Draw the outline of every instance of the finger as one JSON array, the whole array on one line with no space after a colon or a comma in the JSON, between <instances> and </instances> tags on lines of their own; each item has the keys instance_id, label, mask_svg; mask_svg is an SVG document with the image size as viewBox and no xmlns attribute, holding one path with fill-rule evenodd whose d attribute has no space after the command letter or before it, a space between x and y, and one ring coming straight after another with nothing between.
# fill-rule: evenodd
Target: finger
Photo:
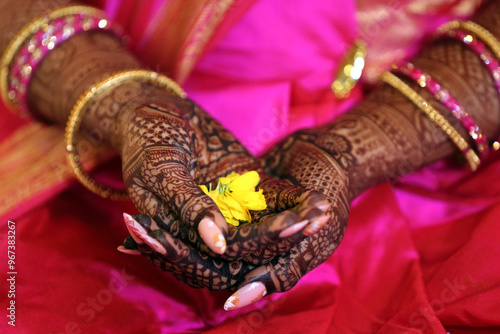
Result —
<instances>
[{"instance_id":1,"label":"finger","mask_svg":"<svg viewBox=\"0 0 500 334\"><path fill-rule=\"evenodd\" d=\"M122 245L121 245L117 247L117 250L123 253L131 255L141 255L141 252L139 250L133 249L128 249L126 248Z\"/></svg>"},{"instance_id":2,"label":"finger","mask_svg":"<svg viewBox=\"0 0 500 334\"><path fill-rule=\"evenodd\" d=\"M297 186L291 185L283 181L272 178L267 178L259 185L259 189L263 189L263 193L266 198L268 206L278 211L282 211L293 208L298 212L307 209L311 209L315 208L324 213L327 211L330 205L328 198L318 191L305 189Z\"/></svg>"},{"instance_id":3,"label":"finger","mask_svg":"<svg viewBox=\"0 0 500 334\"><path fill-rule=\"evenodd\" d=\"M319 232L327 223L330 219L331 217L327 215L323 215L311 222L303 232L304 236L310 236Z\"/></svg>"},{"instance_id":4,"label":"finger","mask_svg":"<svg viewBox=\"0 0 500 334\"><path fill-rule=\"evenodd\" d=\"M259 300L267 294L266 288L264 284L260 282L253 282L244 286L238 290L225 301L224 308L227 312L228 311L240 308L254 303Z\"/></svg>"},{"instance_id":5,"label":"finger","mask_svg":"<svg viewBox=\"0 0 500 334\"><path fill-rule=\"evenodd\" d=\"M325 203L323 195L315 191L306 190L297 198L289 204L299 204L294 207L278 214L278 216L290 211L298 214L298 220L294 223L284 224L281 226L282 230L279 235L280 238L286 238L302 230L307 225L304 235L308 236L318 232L326 223L330 216L327 212L330 207L330 205L327 200L325 205ZM252 221L259 223L268 219L273 210L269 208L267 210L252 213ZM288 189L292 187L287 187Z\"/></svg>"},{"instance_id":6,"label":"finger","mask_svg":"<svg viewBox=\"0 0 500 334\"><path fill-rule=\"evenodd\" d=\"M161 210L156 216L156 220L147 215L143 214L137 214L132 216L132 219L138 224L142 226L145 232L144 234L151 235L153 231L160 230L165 231L174 238L194 246L200 251L207 253L211 256L219 256L219 254L211 251L195 231L192 227L186 226L181 224L178 219L176 219L170 214L162 214ZM228 260L232 260L231 258L227 258Z\"/></svg>"},{"instance_id":7,"label":"finger","mask_svg":"<svg viewBox=\"0 0 500 334\"><path fill-rule=\"evenodd\" d=\"M297 233L303 229L309 222L308 220L304 220L287 228L281 231L279 235L279 238L286 238L291 236Z\"/></svg>"},{"instance_id":8,"label":"finger","mask_svg":"<svg viewBox=\"0 0 500 334\"><path fill-rule=\"evenodd\" d=\"M138 235L142 233L147 233L144 229L140 224L135 221L133 217L126 213L123 213L123 216L126 227L131 236L137 244L142 244L143 242L141 238L140 239Z\"/></svg>"},{"instance_id":9,"label":"finger","mask_svg":"<svg viewBox=\"0 0 500 334\"><path fill-rule=\"evenodd\" d=\"M251 223L229 230L227 238L227 249L224 255L232 259L238 260L243 259L253 259L252 262L256 264L261 263L280 254L290 248L293 244L288 245L282 244L276 244L281 241L280 237L280 233L284 230L299 223L297 214L291 211L287 211L280 214L269 216L267 220L265 219L257 223Z\"/></svg>"},{"instance_id":10,"label":"finger","mask_svg":"<svg viewBox=\"0 0 500 334\"><path fill-rule=\"evenodd\" d=\"M272 283L271 272L275 269L272 264L266 264L253 270L245 276L245 281L240 285L239 289L228 298L224 305L224 309L227 311L238 309L247 306L256 302L266 295L273 293L278 291L273 281Z\"/></svg>"},{"instance_id":11,"label":"finger","mask_svg":"<svg viewBox=\"0 0 500 334\"><path fill-rule=\"evenodd\" d=\"M131 216L130 215L129 219L133 220L133 223L139 224L142 228L145 231L143 232L147 234L150 232L155 229L159 229L156 223L149 215L143 214L136 214Z\"/></svg>"},{"instance_id":12,"label":"finger","mask_svg":"<svg viewBox=\"0 0 500 334\"><path fill-rule=\"evenodd\" d=\"M131 237L133 236L129 236L124 240L123 244L124 248L132 250L135 249L137 249L137 244L133 238Z\"/></svg>"},{"instance_id":13,"label":"finger","mask_svg":"<svg viewBox=\"0 0 500 334\"><path fill-rule=\"evenodd\" d=\"M328 220L327 213L330 207L330 204L326 196L315 190L307 190L300 187L290 185L281 181L273 179L267 179L261 186L270 202L270 206L276 208L276 210L291 210L295 212L299 215L299 222L303 223L307 221L312 223L304 230L304 236L308 236L318 232L324 226ZM300 231L301 227L295 226L282 233L284 237L288 237Z\"/></svg>"},{"instance_id":14,"label":"finger","mask_svg":"<svg viewBox=\"0 0 500 334\"><path fill-rule=\"evenodd\" d=\"M294 186L289 186L280 192L279 203L286 205L288 207L295 207L299 212L307 208L311 210L314 209L318 210L317 212L325 213L329 210L330 204L328 198L324 195L318 191L314 190L304 190L303 188Z\"/></svg>"},{"instance_id":15,"label":"finger","mask_svg":"<svg viewBox=\"0 0 500 334\"><path fill-rule=\"evenodd\" d=\"M156 266L165 271L171 272L177 279L193 287L202 288L207 288L211 290L234 290L236 286L243 278L245 274L256 267L237 261L225 261L204 255L189 245L179 240L174 238L169 234L161 230L154 230L143 240L146 242L139 247L140 251ZM151 238L161 245L161 249L154 243L154 247L149 247Z\"/></svg>"},{"instance_id":16,"label":"finger","mask_svg":"<svg viewBox=\"0 0 500 334\"><path fill-rule=\"evenodd\" d=\"M201 237L210 249L219 254L223 254L225 250L225 236L227 233L227 224L225 220L213 200L203 192L199 186L194 181L189 171L184 162L180 161L176 158L179 154L178 150L168 150L163 148L159 149L150 149L147 154L147 168L142 169L142 175L147 187L150 189L166 203L171 211L175 212L183 223L188 225L197 229Z\"/></svg>"},{"instance_id":17,"label":"finger","mask_svg":"<svg viewBox=\"0 0 500 334\"><path fill-rule=\"evenodd\" d=\"M295 207L277 214L273 214L274 210L270 208L263 211L252 213L252 219L255 223L243 225L236 229L232 229L228 232L226 256L236 260L244 260L257 265L267 262L270 259L289 250L291 248L299 243L305 238L319 231L327 222L329 218L320 208L311 205L316 204L324 205L323 196L317 192L305 190L298 187L293 187L286 185L284 189L291 189L302 193L298 195L289 204L300 204ZM274 182L275 187L283 186L283 183Z\"/></svg>"},{"instance_id":18,"label":"finger","mask_svg":"<svg viewBox=\"0 0 500 334\"><path fill-rule=\"evenodd\" d=\"M278 237L278 241L266 244L264 247L260 247L251 252L249 252L247 256L243 257L242 260L257 265L261 265L268 262L268 261L289 251L294 247L300 244L303 240L320 231L322 227L326 225L331 218L328 216L324 216L319 218L311 223L307 220L293 225L281 232ZM308 230L312 226L315 230Z\"/></svg>"},{"instance_id":19,"label":"finger","mask_svg":"<svg viewBox=\"0 0 500 334\"><path fill-rule=\"evenodd\" d=\"M266 294L271 294L277 292L282 292L287 291L294 287L305 274L319 265L327 259L333 252L337 248L341 238L341 234L338 234L335 224L331 224L329 229L324 229L319 233L311 237L304 240L289 251L280 256L273 259L268 263L258 267L247 274L240 286L240 290L253 283L261 283L265 288ZM239 308L249 304L241 303L234 308ZM249 300L250 298L244 299Z\"/></svg>"}]
</instances>

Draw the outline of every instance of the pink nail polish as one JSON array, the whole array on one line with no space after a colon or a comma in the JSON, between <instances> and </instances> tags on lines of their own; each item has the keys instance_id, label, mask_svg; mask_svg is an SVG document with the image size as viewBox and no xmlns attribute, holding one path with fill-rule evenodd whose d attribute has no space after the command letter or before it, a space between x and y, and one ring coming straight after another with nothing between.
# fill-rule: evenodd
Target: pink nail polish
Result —
<instances>
[{"instance_id":1,"label":"pink nail polish","mask_svg":"<svg viewBox=\"0 0 500 334\"><path fill-rule=\"evenodd\" d=\"M198 228L198 231L201 237L205 242L210 249L219 254L223 254L226 249L226 241L220 229L213 221L208 218L205 218L200 221Z\"/></svg>"},{"instance_id":2,"label":"pink nail polish","mask_svg":"<svg viewBox=\"0 0 500 334\"><path fill-rule=\"evenodd\" d=\"M141 235L141 237L147 245L148 245L155 251L166 256L167 252L166 250L160 242L151 237L147 235Z\"/></svg>"},{"instance_id":3,"label":"pink nail polish","mask_svg":"<svg viewBox=\"0 0 500 334\"><path fill-rule=\"evenodd\" d=\"M123 215L126 223L137 235L146 234L147 236L147 231L130 215L129 215L125 213Z\"/></svg>"},{"instance_id":4,"label":"pink nail polish","mask_svg":"<svg viewBox=\"0 0 500 334\"><path fill-rule=\"evenodd\" d=\"M318 207L322 212L326 213L330 207L332 205L328 204L324 204L326 205L322 205Z\"/></svg>"},{"instance_id":5,"label":"pink nail polish","mask_svg":"<svg viewBox=\"0 0 500 334\"><path fill-rule=\"evenodd\" d=\"M123 253L131 255L141 255L141 252L139 250L133 249L127 249L122 245L121 245L117 247L117 250Z\"/></svg>"},{"instance_id":6,"label":"pink nail polish","mask_svg":"<svg viewBox=\"0 0 500 334\"><path fill-rule=\"evenodd\" d=\"M287 228L280 232L279 237L280 238L285 238L290 236L296 233L306 226L309 222L308 220L304 220L304 221L299 222Z\"/></svg>"},{"instance_id":7,"label":"pink nail polish","mask_svg":"<svg viewBox=\"0 0 500 334\"><path fill-rule=\"evenodd\" d=\"M125 213L123 213L123 215L126 227L129 233L137 244L143 244L144 242L140 239L138 235L142 234L137 232L137 228L134 227L134 224L137 224L133 218L129 215ZM144 230L144 234L146 234L145 232Z\"/></svg>"},{"instance_id":8,"label":"pink nail polish","mask_svg":"<svg viewBox=\"0 0 500 334\"><path fill-rule=\"evenodd\" d=\"M228 311L240 308L246 306L255 302L259 300L266 295L267 291L263 283L259 282L253 282L245 286L237 291L227 299L224 305L224 310Z\"/></svg>"},{"instance_id":9,"label":"pink nail polish","mask_svg":"<svg viewBox=\"0 0 500 334\"><path fill-rule=\"evenodd\" d=\"M319 218L318 218L311 223L304 231L303 233L308 236L312 235L316 233L327 223L330 218L329 216L324 216Z\"/></svg>"}]
</instances>

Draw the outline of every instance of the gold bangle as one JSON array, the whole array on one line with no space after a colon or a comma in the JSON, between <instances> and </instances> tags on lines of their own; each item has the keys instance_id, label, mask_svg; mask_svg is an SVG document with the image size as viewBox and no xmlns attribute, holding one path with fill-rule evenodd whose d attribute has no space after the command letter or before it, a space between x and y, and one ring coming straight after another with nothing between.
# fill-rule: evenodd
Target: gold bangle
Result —
<instances>
[{"instance_id":1,"label":"gold bangle","mask_svg":"<svg viewBox=\"0 0 500 334\"><path fill-rule=\"evenodd\" d=\"M71 15L75 15L81 13L87 13L91 15L96 15L103 12L100 10L89 6L74 5L61 7L52 11L46 15L35 19L21 29L11 41L5 50L0 61L0 93L3 100L10 110L16 110L16 105L14 102L14 97L10 96L8 91L10 70L13 61L15 57L19 52L23 45L27 43L29 38L42 29L50 22L58 18Z\"/></svg>"},{"instance_id":2,"label":"gold bangle","mask_svg":"<svg viewBox=\"0 0 500 334\"><path fill-rule=\"evenodd\" d=\"M381 76L381 81L385 82L400 92L414 104L438 127L445 132L449 138L459 149L464 155L469 164L472 171L476 171L480 164L480 160L476 153L471 148L467 142L453 127L446 119L421 96L418 93L396 76L390 72L384 72Z\"/></svg>"},{"instance_id":3,"label":"gold bangle","mask_svg":"<svg viewBox=\"0 0 500 334\"><path fill-rule=\"evenodd\" d=\"M439 33L445 33L451 30L462 29L471 32L477 36L480 40L490 48L496 58L500 61L500 43L498 39L486 29L480 25L474 22L470 21L461 21L455 20L446 23L439 27L437 31Z\"/></svg>"},{"instance_id":4,"label":"gold bangle","mask_svg":"<svg viewBox=\"0 0 500 334\"><path fill-rule=\"evenodd\" d=\"M100 96L121 84L136 81L142 81L157 85L162 88L183 98L187 96L180 86L172 80L165 76L152 71L144 70L128 70L116 73L100 81L88 89L77 101L70 114L67 124L65 133L66 155L68 163L79 181L87 188L93 192L103 197L119 200L123 200L128 198L127 192L123 190L117 190L102 185L93 180L83 168L80 158L77 151L76 140L76 135L81 124L84 114L90 103L94 101Z\"/></svg>"}]
</instances>

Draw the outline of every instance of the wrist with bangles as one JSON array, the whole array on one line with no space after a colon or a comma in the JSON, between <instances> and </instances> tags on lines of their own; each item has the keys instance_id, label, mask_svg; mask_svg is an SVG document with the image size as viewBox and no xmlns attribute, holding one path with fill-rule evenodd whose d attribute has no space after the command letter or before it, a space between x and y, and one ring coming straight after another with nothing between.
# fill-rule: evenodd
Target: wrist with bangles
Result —
<instances>
[{"instance_id":1,"label":"wrist with bangles","mask_svg":"<svg viewBox=\"0 0 500 334\"><path fill-rule=\"evenodd\" d=\"M472 171L477 170L481 163L479 156L486 158L490 152L490 148L487 139L473 118L444 86L436 81L430 74L426 73L411 63L401 62L393 67L393 71L407 77L433 95L436 100L446 107L452 116L458 120L463 128L469 135L475 145L477 153L470 147L466 139L426 100L394 74L390 72L386 72L381 75L381 81L397 89L422 111L431 121L445 133L465 157ZM495 86L500 95L500 69L499 65L500 55L500 42L488 31L474 22L451 21L438 28L436 37L452 38L468 46L480 59L489 71ZM498 141L494 141L490 147L494 152L500 148Z\"/></svg>"},{"instance_id":2,"label":"wrist with bangles","mask_svg":"<svg viewBox=\"0 0 500 334\"><path fill-rule=\"evenodd\" d=\"M6 49L1 59L0 84L0 90L2 98L11 111L23 117L37 118L36 115L30 114L28 110L27 95L28 88L35 72L47 55L65 41L80 33L100 30L108 32L123 40L123 30L108 20L102 11L88 6L73 5L58 8L35 19L28 24L15 36ZM177 84L167 77L152 71L140 69L132 69L106 75L99 81L95 83L82 94L73 107L67 122L65 136L67 161L77 178L86 188L106 198L117 199L128 199L126 191L115 190L99 184L91 178L84 169L76 148L77 134L83 118L89 107L103 95L120 85L132 82L144 82L163 89L167 92L184 98L186 94Z\"/></svg>"},{"instance_id":3,"label":"wrist with bangles","mask_svg":"<svg viewBox=\"0 0 500 334\"><path fill-rule=\"evenodd\" d=\"M58 8L32 21L19 31L9 44L3 54L0 63L0 91L2 98L8 107L22 117L34 117L28 112L27 93L30 82L36 70L50 52L69 39L81 33L99 30L106 31L123 40L123 29L109 21L101 10L88 6L72 5Z\"/></svg>"}]
</instances>

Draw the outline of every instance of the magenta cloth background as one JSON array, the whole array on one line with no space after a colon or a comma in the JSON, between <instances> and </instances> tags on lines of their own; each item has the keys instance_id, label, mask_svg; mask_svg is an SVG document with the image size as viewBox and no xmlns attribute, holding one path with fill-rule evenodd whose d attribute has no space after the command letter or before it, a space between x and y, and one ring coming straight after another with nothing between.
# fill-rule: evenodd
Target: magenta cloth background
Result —
<instances>
[{"instance_id":1,"label":"magenta cloth background","mask_svg":"<svg viewBox=\"0 0 500 334\"><path fill-rule=\"evenodd\" d=\"M500 329L499 289L500 221L500 164L499 160L490 162L474 174L448 163L442 162L404 178L396 184L384 183L366 192L354 202L345 238L336 253L323 264L307 275L288 293L270 296L240 311L224 312L222 306L229 293L192 289L156 269L143 258L124 255L114 250L128 234L121 219L122 212L136 213L131 203L118 203L100 199L75 183L54 198L15 218L17 242L17 327L7 327L4 313L0 322L1 333L191 333L206 330L212 333L436 333L498 333ZM231 130L255 153L260 153L281 137L300 127L322 124L347 109L361 97L359 89L350 100L339 103L328 90L333 74L346 49L357 37L356 9L352 1L276 1L257 1L246 14L201 61L184 86L189 94ZM447 11L439 11L428 17L420 35L448 17ZM0 225L0 253L6 254L6 222ZM2 255L0 268L6 273L6 261ZM5 313L5 294L2 288L1 305ZM2 129L8 119L2 112Z\"/></svg>"}]
</instances>

